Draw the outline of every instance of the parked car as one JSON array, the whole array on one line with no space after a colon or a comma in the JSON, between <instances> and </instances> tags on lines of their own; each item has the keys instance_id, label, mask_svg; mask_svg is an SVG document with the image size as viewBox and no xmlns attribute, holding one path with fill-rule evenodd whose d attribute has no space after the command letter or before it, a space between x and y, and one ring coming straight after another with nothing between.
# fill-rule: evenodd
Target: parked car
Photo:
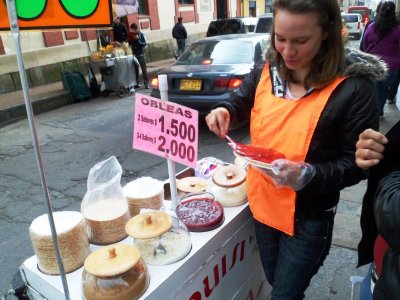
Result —
<instances>
[{"instance_id":1,"label":"parked car","mask_svg":"<svg viewBox=\"0 0 400 300\"><path fill-rule=\"evenodd\" d=\"M206 35L208 37L212 36L230 34L249 33L254 31L255 23L256 25L257 18L253 17L244 17L242 18L232 18L220 19L211 21L208 27Z\"/></svg>"},{"instance_id":2,"label":"parked car","mask_svg":"<svg viewBox=\"0 0 400 300\"><path fill-rule=\"evenodd\" d=\"M256 62L260 60L269 42L269 34L231 34L211 37L200 39L193 43L191 45L173 65L158 72L158 74L167 74L168 94L169 101L184 105L191 108L197 109L201 115L205 115L212 106L221 101L228 99L230 93L235 89L239 87L245 77L251 70ZM158 78L156 77L151 79L151 85L152 89L151 96L160 98L160 92L158 86Z\"/></svg>"},{"instance_id":3,"label":"parked car","mask_svg":"<svg viewBox=\"0 0 400 300\"><path fill-rule=\"evenodd\" d=\"M257 33L269 33L272 24L273 18L273 14L271 13L267 13L258 17L254 32Z\"/></svg>"},{"instance_id":4,"label":"parked car","mask_svg":"<svg viewBox=\"0 0 400 300\"><path fill-rule=\"evenodd\" d=\"M346 14L347 13L342 13L342 19L345 21L349 36L353 36L354 38L359 39L361 38L364 26L362 22L362 16L359 14L354 13L350 13Z\"/></svg>"}]
</instances>

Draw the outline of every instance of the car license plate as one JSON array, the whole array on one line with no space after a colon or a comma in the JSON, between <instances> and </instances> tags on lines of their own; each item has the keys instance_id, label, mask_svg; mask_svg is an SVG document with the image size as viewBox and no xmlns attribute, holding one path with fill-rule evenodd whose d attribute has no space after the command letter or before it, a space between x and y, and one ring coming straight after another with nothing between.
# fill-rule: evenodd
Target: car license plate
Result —
<instances>
[{"instance_id":1,"label":"car license plate","mask_svg":"<svg viewBox=\"0 0 400 300\"><path fill-rule=\"evenodd\" d=\"M196 91L200 91L201 89L202 80L183 79L182 79L180 81L180 90L187 90Z\"/></svg>"}]
</instances>

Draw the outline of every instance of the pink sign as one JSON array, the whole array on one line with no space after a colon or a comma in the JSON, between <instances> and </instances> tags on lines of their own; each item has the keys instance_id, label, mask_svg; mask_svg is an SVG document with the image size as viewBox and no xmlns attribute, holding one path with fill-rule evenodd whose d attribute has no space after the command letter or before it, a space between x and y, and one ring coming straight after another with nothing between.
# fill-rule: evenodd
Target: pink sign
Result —
<instances>
[{"instance_id":1,"label":"pink sign","mask_svg":"<svg viewBox=\"0 0 400 300\"><path fill-rule=\"evenodd\" d=\"M142 94L136 94L135 101L135 109L133 141L133 148L167 158L190 167L195 167L197 162L198 138L198 111L186 107L172 102L164 101Z\"/></svg>"}]
</instances>

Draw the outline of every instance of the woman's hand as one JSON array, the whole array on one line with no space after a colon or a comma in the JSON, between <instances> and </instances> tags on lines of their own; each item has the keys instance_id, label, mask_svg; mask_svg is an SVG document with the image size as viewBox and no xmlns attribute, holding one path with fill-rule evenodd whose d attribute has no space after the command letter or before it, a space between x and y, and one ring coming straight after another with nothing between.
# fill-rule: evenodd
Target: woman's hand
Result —
<instances>
[{"instance_id":1,"label":"woman's hand","mask_svg":"<svg viewBox=\"0 0 400 300\"><path fill-rule=\"evenodd\" d=\"M215 109L214 109L207 115L205 119L208 126L209 130L213 132L218 136L223 139L224 139L228 132L230 121L230 116L229 112L226 108L220 107Z\"/></svg>"},{"instance_id":2,"label":"woman's hand","mask_svg":"<svg viewBox=\"0 0 400 300\"><path fill-rule=\"evenodd\" d=\"M285 159L276 159L271 163L271 167L272 168L268 169L252 166L254 168L268 176L274 183L276 187L281 188L289 188L298 191L304 188L312 179L316 173L315 167L310 164L303 162L296 162Z\"/></svg>"},{"instance_id":3,"label":"woman's hand","mask_svg":"<svg viewBox=\"0 0 400 300\"><path fill-rule=\"evenodd\" d=\"M359 139L356 144L356 150L355 157L357 166L365 170L366 170L378 164L383 158L384 145L388 143L387 138L382 134L378 132L371 129L367 129L359 135Z\"/></svg>"}]
</instances>

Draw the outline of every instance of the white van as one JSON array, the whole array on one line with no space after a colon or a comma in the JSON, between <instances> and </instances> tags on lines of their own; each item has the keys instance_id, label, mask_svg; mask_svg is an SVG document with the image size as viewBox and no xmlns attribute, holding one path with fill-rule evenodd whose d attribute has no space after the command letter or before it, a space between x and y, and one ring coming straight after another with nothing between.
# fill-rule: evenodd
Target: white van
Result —
<instances>
[{"instance_id":1,"label":"white van","mask_svg":"<svg viewBox=\"0 0 400 300\"><path fill-rule=\"evenodd\" d=\"M342 13L342 18L345 23L347 28L349 32L349 36L353 36L354 38L359 39L361 38L364 27L362 22L362 18L361 14L351 13Z\"/></svg>"}]
</instances>

